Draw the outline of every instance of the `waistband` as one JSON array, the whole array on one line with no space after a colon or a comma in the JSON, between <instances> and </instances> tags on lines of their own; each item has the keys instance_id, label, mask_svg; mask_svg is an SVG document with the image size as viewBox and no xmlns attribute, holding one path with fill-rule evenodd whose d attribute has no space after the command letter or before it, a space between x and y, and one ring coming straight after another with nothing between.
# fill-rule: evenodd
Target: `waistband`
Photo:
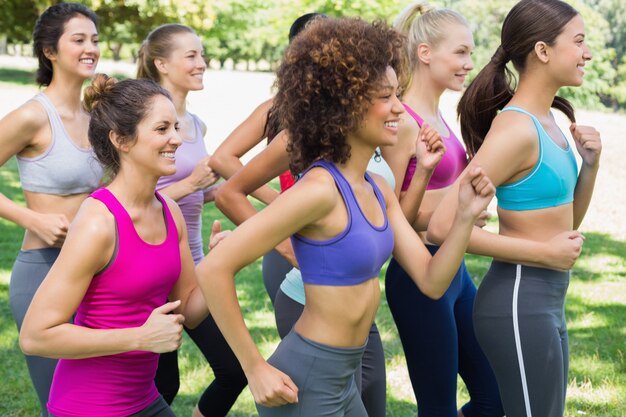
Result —
<instances>
[{"instance_id":1,"label":"waistband","mask_svg":"<svg viewBox=\"0 0 626 417\"><path fill-rule=\"evenodd\" d=\"M301 335L292 329L290 333L284 338L284 342L288 342L290 339L299 345L295 350L299 351L305 354L311 354L319 358L331 360L336 359L341 359L342 361L351 360L360 361L367 344L367 339L362 346L354 347L336 347L320 343L307 338Z\"/></svg>"},{"instance_id":2,"label":"waistband","mask_svg":"<svg viewBox=\"0 0 626 417\"><path fill-rule=\"evenodd\" d=\"M521 274L522 278L528 278L539 279L554 282L561 282L565 283L569 282L570 276L570 271L561 271L547 268L523 265L521 265ZM515 279L517 271L518 264L511 263L495 260L493 260L487 274L494 274L498 275L498 279Z\"/></svg>"},{"instance_id":3,"label":"waistband","mask_svg":"<svg viewBox=\"0 0 626 417\"><path fill-rule=\"evenodd\" d=\"M58 257L62 248L50 247L45 248L34 249L24 250L20 250L16 259L16 261L27 263L45 264L49 264L53 263Z\"/></svg>"}]
</instances>

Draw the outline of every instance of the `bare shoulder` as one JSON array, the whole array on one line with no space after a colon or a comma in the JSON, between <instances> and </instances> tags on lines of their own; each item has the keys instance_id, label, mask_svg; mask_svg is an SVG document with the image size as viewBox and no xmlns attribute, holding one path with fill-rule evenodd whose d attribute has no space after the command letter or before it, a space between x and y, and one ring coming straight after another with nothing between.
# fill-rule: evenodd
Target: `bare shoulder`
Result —
<instances>
[{"instance_id":1,"label":"bare shoulder","mask_svg":"<svg viewBox=\"0 0 626 417\"><path fill-rule=\"evenodd\" d=\"M166 195L160 193L160 195L167 205L168 208L177 227L179 237L182 236L182 229L185 224L185 220L181 210L177 202Z\"/></svg>"},{"instance_id":2,"label":"bare shoulder","mask_svg":"<svg viewBox=\"0 0 626 417\"><path fill-rule=\"evenodd\" d=\"M98 247L104 247L114 243L116 226L115 219L113 215L105 205L99 200L89 197L81 205L75 217L70 226L68 233L68 240L71 238L83 240L91 243L89 244Z\"/></svg>"},{"instance_id":3,"label":"bare shoulder","mask_svg":"<svg viewBox=\"0 0 626 417\"><path fill-rule=\"evenodd\" d=\"M273 105L273 98L270 98L258 105L254 111L254 113L260 113L265 114L270 110Z\"/></svg>"},{"instance_id":4,"label":"bare shoulder","mask_svg":"<svg viewBox=\"0 0 626 417\"><path fill-rule=\"evenodd\" d=\"M314 167L305 173L296 183L292 188L295 195L307 202L312 206L317 206L320 211L328 210L336 205L339 198L339 192L334 179L330 172L321 167Z\"/></svg>"},{"instance_id":5,"label":"bare shoulder","mask_svg":"<svg viewBox=\"0 0 626 417\"><path fill-rule=\"evenodd\" d=\"M528 115L514 111L505 111L498 114L494 119L488 134L485 139L485 144L488 141L501 143L505 142L508 146L518 148L531 146L537 142L537 131L532 120Z\"/></svg>"},{"instance_id":6,"label":"bare shoulder","mask_svg":"<svg viewBox=\"0 0 626 417\"><path fill-rule=\"evenodd\" d=\"M41 104L34 100L30 100L25 103L5 116L0 123L3 127L2 132L11 131L20 132L20 136L31 138L41 129L49 125L47 113Z\"/></svg>"},{"instance_id":7,"label":"bare shoulder","mask_svg":"<svg viewBox=\"0 0 626 417\"><path fill-rule=\"evenodd\" d=\"M203 138L205 136L206 136L207 131L207 127L203 120L201 119L197 116L195 116L197 120L201 130Z\"/></svg>"}]
</instances>

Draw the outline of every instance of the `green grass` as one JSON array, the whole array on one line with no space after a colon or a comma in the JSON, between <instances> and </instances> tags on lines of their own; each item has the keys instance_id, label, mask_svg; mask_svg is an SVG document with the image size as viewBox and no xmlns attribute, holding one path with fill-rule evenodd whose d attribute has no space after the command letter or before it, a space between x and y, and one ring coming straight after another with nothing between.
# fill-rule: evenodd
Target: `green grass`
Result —
<instances>
[{"instance_id":1,"label":"green grass","mask_svg":"<svg viewBox=\"0 0 626 417\"><path fill-rule=\"evenodd\" d=\"M35 70L29 70L10 68L0 68L0 82L19 85L24 86L29 85L35 85Z\"/></svg>"},{"instance_id":2,"label":"green grass","mask_svg":"<svg viewBox=\"0 0 626 417\"><path fill-rule=\"evenodd\" d=\"M626 324L626 242L616 240L607 234L587 232L584 250L573 272L567 299L566 311L570 340L570 370L566 416L626 417ZM23 231L15 225L0 218L0 361L3 365L0 369L0 417L36 416L37 403L17 341L17 334L8 303L8 286L11 267L20 245ZM415 415L415 405L407 375L402 348L383 293L377 319L385 350L388 385L387 394L388 415L401 417ZM260 261L242 270L237 279L239 297L253 336L265 355L270 355L279 340L274 325L272 309L261 279ZM174 403L174 410L179 416L189 415L203 389L212 379L212 372L191 340L187 336L179 353L181 373L181 389ZM0 171L0 193L23 204L15 160L11 159ZM34 85L34 71L0 68L0 82L15 85ZM251 395L246 389L229 415L239 417L256 415ZM467 256L467 265L477 286L488 267L490 260L477 256ZM221 218L226 229L233 227L214 206L207 205L204 214L204 235L208 236L211 220ZM468 394L460 378L456 397L459 405L468 400ZM119 80L126 77L115 74ZM380 285L384 293L384 280Z\"/></svg>"},{"instance_id":3,"label":"green grass","mask_svg":"<svg viewBox=\"0 0 626 417\"><path fill-rule=\"evenodd\" d=\"M566 416L626 417L626 363L624 359L626 348L626 243L616 240L607 234L587 232L584 251L572 274L566 309L570 339L570 373ZM0 218L0 361L3 365L0 369L0 417L35 416L37 409L35 395L30 383L24 360L19 350L16 330L8 304L8 285L12 263L21 243L22 230L18 227ZM406 371L402 348L383 294L377 320L385 349L388 383L387 395L388 415L402 417L415 415L416 408ZM256 261L237 276L237 287L244 314L254 337L264 355L269 355L280 340L274 327L273 313L261 279L260 262ZM178 416L188 416L203 389L212 379L212 372L194 344L186 336L179 354L181 373L181 388L173 407ZM0 169L0 192L12 199L23 203L14 158ZM251 395L246 389L229 415L238 417L256 415ZM468 255L467 262L471 274L477 284L488 268L489 259ZM204 213L204 235L208 236L212 219L220 218L227 229L233 227L213 205L206 205ZM459 379L458 403L462 404L469 398L463 384ZM381 279L381 287L384 292L384 283Z\"/></svg>"}]
</instances>

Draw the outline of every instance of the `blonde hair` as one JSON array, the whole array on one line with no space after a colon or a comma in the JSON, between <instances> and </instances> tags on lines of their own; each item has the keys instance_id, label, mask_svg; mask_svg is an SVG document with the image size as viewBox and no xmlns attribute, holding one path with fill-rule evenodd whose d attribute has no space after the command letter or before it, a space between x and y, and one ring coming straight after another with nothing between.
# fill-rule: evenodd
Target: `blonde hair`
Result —
<instances>
[{"instance_id":1,"label":"blonde hair","mask_svg":"<svg viewBox=\"0 0 626 417\"><path fill-rule=\"evenodd\" d=\"M406 47L406 58L407 64L405 73L399 74L400 82L400 86L404 91L411 83L413 74L419 63L417 56L417 48L419 44L425 43L434 47L447 36L446 26L451 23L461 24L469 28L469 26L465 18L459 13L446 8L433 7L425 3L414 3L405 8L397 17L394 22L394 28L407 37Z\"/></svg>"}]
</instances>

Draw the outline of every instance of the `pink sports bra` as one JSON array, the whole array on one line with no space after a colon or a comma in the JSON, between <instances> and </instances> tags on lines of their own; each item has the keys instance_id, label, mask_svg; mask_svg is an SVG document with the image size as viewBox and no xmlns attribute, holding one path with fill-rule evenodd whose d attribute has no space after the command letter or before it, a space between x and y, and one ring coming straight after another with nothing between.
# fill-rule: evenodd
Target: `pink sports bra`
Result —
<instances>
[{"instance_id":1,"label":"pink sports bra","mask_svg":"<svg viewBox=\"0 0 626 417\"><path fill-rule=\"evenodd\" d=\"M449 132L449 136L442 138L446 147L446 151L440 162L435 169L429 182L427 188L428 190L444 188L452 184L467 166L467 155L461 143L446 123L442 118ZM401 190L406 191L409 187L415 171L417 161L416 157L412 157L409 162L405 174ZM423 125L423 119L412 109L408 105L403 103L406 110L414 119L420 127Z\"/></svg>"}]
</instances>

